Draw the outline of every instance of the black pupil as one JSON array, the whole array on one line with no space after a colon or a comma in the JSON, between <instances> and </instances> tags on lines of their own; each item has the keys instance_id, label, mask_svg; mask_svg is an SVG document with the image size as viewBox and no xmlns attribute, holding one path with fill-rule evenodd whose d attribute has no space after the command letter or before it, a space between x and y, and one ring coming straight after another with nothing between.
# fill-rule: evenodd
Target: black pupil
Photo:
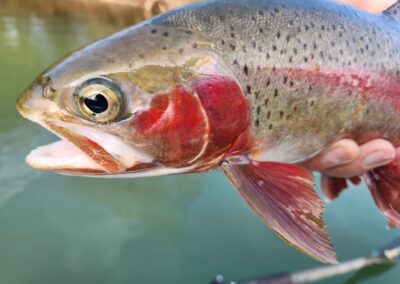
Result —
<instances>
[{"instance_id":1,"label":"black pupil","mask_svg":"<svg viewBox=\"0 0 400 284\"><path fill-rule=\"evenodd\" d=\"M109 105L107 100L104 95L100 94L98 94L93 98L95 99L89 98L85 98L84 102L87 107L95 114L100 114L104 112L108 109Z\"/></svg>"}]
</instances>

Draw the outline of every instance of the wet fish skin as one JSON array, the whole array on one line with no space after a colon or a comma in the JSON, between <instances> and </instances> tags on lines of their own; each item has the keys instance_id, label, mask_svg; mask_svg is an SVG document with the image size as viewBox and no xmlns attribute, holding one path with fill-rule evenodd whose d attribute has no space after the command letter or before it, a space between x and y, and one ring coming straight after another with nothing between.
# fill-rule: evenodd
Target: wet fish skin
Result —
<instances>
[{"instance_id":1,"label":"wet fish skin","mask_svg":"<svg viewBox=\"0 0 400 284\"><path fill-rule=\"evenodd\" d=\"M332 1L297 1L293 0L273 1L216 1L172 12L155 19L151 23L172 27L182 27L209 35L212 45L231 66L250 102L252 118L251 129L262 144L256 156L265 160L274 160L291 162L304 160L317 153L339 138L350 137L360 142L377 137L383 137L398 145L400 134L399 130L398 99L400 64L400 30L397 22L384 15L372 15Z\"/></svg>"},{"instance_id":2,"label":"wet fish skin","mask_svg":"<svg viewBox=\"0 0 400 284\"><path fill-rule=\"evenodd\" d=\"M335 263L336 255L322 219L323 204L313 189L312 175L294 163L310 158L340 138L349 137L361 143L375 137L383 137L397 146L400 142L399 113L399 24L390 16L368 14L331 1L258 0L244 1L213 0L187 6L160 16L87 46L60 61L46 71L19 99L17 107L23 115L56 133L63 141L33 151L27 159L34 167L70 174L113 177L137 177L202 171L220 167L256 214L281 237L310 256L327 263ZM123 94L121 101L123 106L119 117L102 124L82 116L73 97L80 87L94 78L105 81ZM398 192L400 165L394 164L367 174L365 178L379 208L391 224L400 227ZM327 183L334 197L347 186L346 179ZM59 162L62 157L69 161L78 159L80 163ZM54 155L57 149L66 154Z\"/></svg>"}]
</instances>

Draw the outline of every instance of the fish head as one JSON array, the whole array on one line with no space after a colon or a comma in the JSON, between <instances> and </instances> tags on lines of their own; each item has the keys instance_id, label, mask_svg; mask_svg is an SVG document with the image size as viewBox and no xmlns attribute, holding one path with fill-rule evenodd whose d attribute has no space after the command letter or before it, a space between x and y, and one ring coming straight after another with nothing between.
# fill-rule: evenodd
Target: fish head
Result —
<instances>
[{"instance_id":1,"label":"fish head","mask_svg":"<svg viewBox=\"0 0 400 284\"><path fill-rule=\"evenodd\" d=\"M200 171L215 168L232 149L245 147L247 138L242 138L248 127L249 117L248 103L235 77L209 42L189 31L145 24L121 32L89 45L59 61L43 73L18 99L17 109L26 118L41 125L60 137L61 141L35 149L27 156L27 163L35 168L73 175L137 177Z\"/></svg>"}]
</instances>

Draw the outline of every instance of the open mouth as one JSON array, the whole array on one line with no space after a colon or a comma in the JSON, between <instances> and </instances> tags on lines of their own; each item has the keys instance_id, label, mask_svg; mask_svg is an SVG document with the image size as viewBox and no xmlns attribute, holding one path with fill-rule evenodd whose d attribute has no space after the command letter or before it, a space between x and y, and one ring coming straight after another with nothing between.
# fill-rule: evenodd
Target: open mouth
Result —
<instances>
[{"instance_id":1,"label":"open mouth","mask_svg":"<svg viewBox=\"0 0 400 284\"><path fill-rule=\"evenodd\" d=\"M99 173L105 172L101 166L83 152L71 142L65 140L61 140L47 145L41 146L31 151L29 155L27 156L26 161L30 166L36 169L52 171L63 172L65 171L81 173L86 172Z\"/></svg>"},{"instance_id":2,"label":"open mouth","mask_svg":"<svg viewBox=\"0 0 400 284\"><path fill-rule=\"evenodd\" d=\"M65 174L74 175L118 175L126 173L133 169L142 168L146 168L151 164L151 159L125 144L121 139L111 134L86 126L60 121L56 122L52 121L46 121L40 124L58 136L61 140L47 145L41 146L33 150L26 158L27 163L34 168L42 170L52 171Z\"/></svg>"}]
</instances>

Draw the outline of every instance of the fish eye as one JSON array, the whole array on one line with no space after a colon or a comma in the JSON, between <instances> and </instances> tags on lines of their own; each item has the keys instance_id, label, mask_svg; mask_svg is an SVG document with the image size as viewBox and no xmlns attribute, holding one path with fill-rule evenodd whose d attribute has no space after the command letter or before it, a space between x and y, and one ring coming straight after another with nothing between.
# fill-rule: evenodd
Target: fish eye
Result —
<instances>
[{"instance_id":1,"label":"fish eye","mask_svg":"<svg viewBox=\"0 0 400 284\"><path fill-rule=\"evenodd\" d=\"M120 114L122 106L122 96L120 91L116 84L110 80L105 78L95 78L87 81L80 85L74 92L74 97L80 112L85 118L96 122L105 123L114 121Z\"/></svg>"}]
</instances>

